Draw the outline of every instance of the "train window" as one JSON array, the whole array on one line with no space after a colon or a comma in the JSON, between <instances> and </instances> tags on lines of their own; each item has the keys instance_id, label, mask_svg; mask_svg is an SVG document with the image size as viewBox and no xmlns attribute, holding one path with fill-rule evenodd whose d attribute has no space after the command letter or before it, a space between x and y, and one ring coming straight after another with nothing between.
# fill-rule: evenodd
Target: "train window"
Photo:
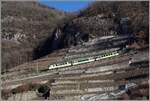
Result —
<instances>
[{"instance_id":1,"label":"train window","mask_svg":"<svg viewBox=\"0 0 150 101\"><path fill-rule=\"evenodd\" d=\"M82 59L77 61L80 62L85 61L90 59Z\"/></svg>"},{"instance_id":2,"label":"train window","mask_svg":"<svg viewBox=\"0 0 150 101\"><path fill-rule=\"evenodd\" d=\"M68 63L66 62L62 62L64 63L59 63L59 65L64 65Z\"/></svg>"},{"instance_id":3,"label":"train window","mask_svg":"<svg viewBox=\"0 0 150 101\"><path fill-rule=\"evenodd\" d=\"M77 62L77 60L72 61L75 62Z\"/></svg>"},{"instance_id":4,"label":"train window","mask_svg":"<svg viewBox=\"0 0 150 101\"><path fill-rule=\"evenodd\" d=\"M101 58L101 56L97 56L96 58Z\"/></svg>"}]
</instances>

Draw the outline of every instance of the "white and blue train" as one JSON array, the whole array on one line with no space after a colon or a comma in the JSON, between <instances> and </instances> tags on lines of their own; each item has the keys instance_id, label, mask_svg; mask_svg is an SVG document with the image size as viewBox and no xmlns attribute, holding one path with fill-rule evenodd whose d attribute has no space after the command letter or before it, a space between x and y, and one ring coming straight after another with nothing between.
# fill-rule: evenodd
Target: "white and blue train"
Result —
<instances>
[{"instance_id":1,"label":"white and blue train","mask_svg":"<svg viewBox=\"0 0 150 101\"><path fill-rule=\"evenodd\" d=\"M120 55L119 54L119 52L117 51L112 51L114 52L110 52L102 54L95 56L82 58L75 60L65 62L53 64L49 65L49 69L53 69L60 68L64 67L77 65L82 64L88 63L91 62L100 60L113 57L116 56Z\"/></svg>"}]
</instances>

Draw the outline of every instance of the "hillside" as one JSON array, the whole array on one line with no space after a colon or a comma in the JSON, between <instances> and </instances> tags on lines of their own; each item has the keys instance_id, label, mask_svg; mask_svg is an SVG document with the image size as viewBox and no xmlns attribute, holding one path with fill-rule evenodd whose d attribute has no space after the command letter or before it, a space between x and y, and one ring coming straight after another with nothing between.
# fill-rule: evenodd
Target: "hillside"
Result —
<instances>
[{"instance_id":1,"label":"hillside","mask_svg":"<svg viewBox=\"0 0 150 101\"><path fill-rule=\"evenodd\" d=\"M40 4L36 2L16 2L18 1L13 2L9 2L5 1L7 2L2 2L2 28L2 70L10 68L23 63L29 61L33 60L33 55L32 57L35 48L40 44L42 44L46 39L52 35L52 33L60 19L62 19L65 15L65 13L57 10L53 8L49 8Z\"/></svg>"},{"instance_id":2,"label":"hillside","mask_svg":"<svg viewBox=\"0 0 150 101\"><path fill-rule=\"evenodd\" d=\"M148 31L149 27L148 20L148 9L149 7L148 2L114 2L116 1L110 2L100 2L96 1L98 2L94 2L86 8L81 10L77 13L73 13L69 14L67 13L61 12L53 8L48 8L35 2L28 3L24 2L20 3L21 2L3 2L2 5L2 53L3 51L2 58L2 66L5 68L13 67L17 65L31 60L40 58L49 54L55 50L83 44L83 43L95 38L108 35L125 34L136 34L142 31L146 34L146 41L148 44L148 35L149 37ZM128 31L123 32L121 27L121 19L125 19L124 18L129 20L127 26Z\"/></svg>"},{"instance_id":3,"label":"hillside","mask_svg":"<svg viewBox=\"0 0 150 101\"><path fill-rule=\"evenodd\" d=\"M123 33L116 30L118 30L117 27L120 26L119 23L121 18L129 18L129 22L128 25L129 29L129 33L133 33L134 34L142 30L148 35L148 27L149 25L147 21L148 21L148 2L114 2L116 1L108 2L97 2L99 1L92 3L89 7L83 10L81 10L78 16L70 22L70 25L67 30L68 31L71 28L78 31L79 30L80 33L84 33L88 34L90 38L107 35L114 34L116 31L118 34L122 34ZM71 27L74 25L74 28ZM77 25L78 30L76 28ZM66 30L64 30L65 31L66 33Z\"/></svg>"},{"instance_id":4,"label":"hillside","mask_svg":"<svg viewBox=\"0 0 150 101\"><path fill-rule=\"evenodd\" d=\"M59 32L58 36L59 36L53 45L55 46L55 48L51 47L49 47L49 44L52 44L52 40L48 39L45 43L46 44L39 45L35 52L36 55L40 55L38 57L44 56L53 51L50 49L58 49L68 47L75 46L84 42L87 42L88 40L103 36L120 34L118 35L129 34L133 34L134 35L142 31L146 35L146 39L143 39L148 43L149 38L148 40L149 33L148 29L149 29L148 19L149 15L148 10L149 7L148 2L138 2L140 1L134 2L130 2L126 1L122 2L114 2L116 1L108 2L100 2L96 1L98 2L94 2L86 8L81 10L76 14L68 16L67 16L61 21L54 34L58 33ZM124 26L126 27L128 31L124 32L122 31L121 24L121 19L128 19L128 23ZM48 52L47 50L43 49L48 49Z\"/></svg>"},{"instance_id":5,"label":"hillside","mask_svg":"<svg viewBox=\"0 0 150 101\"><path fill-rule=\"evenodd\" d=\"M53 8L49 8L34 2L3 2L2 17L2 71L3 71L1 79L2 80L1 95L2 99L7 100L80 100L86 101L113 100L123 99L126 100L149 100L149 70L149 31L148 33L149 27L149 9L149 2L141 2L137 1L125 2L106 2L98 1L92 3L86 8L74 13L64 13Z\"/></svg>"}]
</instances>

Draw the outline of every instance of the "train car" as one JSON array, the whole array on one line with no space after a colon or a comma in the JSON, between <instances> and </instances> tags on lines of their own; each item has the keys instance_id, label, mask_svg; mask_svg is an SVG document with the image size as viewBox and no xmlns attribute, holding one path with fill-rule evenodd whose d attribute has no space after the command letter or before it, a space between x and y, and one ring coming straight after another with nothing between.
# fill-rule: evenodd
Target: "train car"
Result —
<instances>
[{"instance_id":1,"label":"train car","mask_svg":"<svg viewBox=\"0 0 150 101\"><path fill-rule=\"evenodd\" d=\"M76 65L83 64L91 62L96 61L103 59L109 58L119 55L119 52L117 51L112 51L114 52L110 52L102 54L98 56L93 56L89 57L81 58L74 60L60 63L56 64L53 64L49 66L49 69L52 69L64 67Z\"/></svg>"},{"instance_id":2,"label":"train car","mask_svg":"<svg viewBox=\"0 0 150 101\"><path fill-rule=\"evenodd\" d=\"M72 65L71 62L62 62L64 63L53 64L49 66L49 69L53 69L58 68L70 66Z\"/></svg>"},{"instance_id":3,"label":"train car","mask_svg":"<svg viewBox=\"0 0 150 101\"><path fill-rule=\"evenodd\" d=\"M83 64L86 63L90 62L95 61L94 57L89 57L91 58L85 58L77 60L75 60L73 61L73 65Z\"/></svg>"},{"instance_id":4,"label":"train car","mask_svg":"<svg viewBox=\"0 0 150 101\"><path fill-rule=\"evenodd\" d=\"M116 51L112 52L111 52L104 54L100 55L96 57L96 61L99 60L103 59L108 58L119 55L120 54Z\"/></svg>"}]
</instances>

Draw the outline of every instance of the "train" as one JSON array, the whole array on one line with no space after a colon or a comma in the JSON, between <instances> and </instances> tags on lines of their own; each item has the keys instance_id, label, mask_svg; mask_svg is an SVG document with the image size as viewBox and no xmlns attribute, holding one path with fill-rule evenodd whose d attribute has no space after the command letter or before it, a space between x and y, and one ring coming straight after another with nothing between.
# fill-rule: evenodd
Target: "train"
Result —
<instances>
[{"instance_id":1,"label":"train","mask_svg":"<svg viewBox=\"0 0 150 101\"><path fill-rule=\"evenodd\" d=\"M121 53L120 52L116 50L116 51L109 52L101 54L94 56L82 58L72 60L60 63L53 64L49 65L49 70L53 69L66 67L71 66L83 64L95 61L98 61L103 59L110 58L116 56L117 56Z\"/></svg>"}]
</instances>

